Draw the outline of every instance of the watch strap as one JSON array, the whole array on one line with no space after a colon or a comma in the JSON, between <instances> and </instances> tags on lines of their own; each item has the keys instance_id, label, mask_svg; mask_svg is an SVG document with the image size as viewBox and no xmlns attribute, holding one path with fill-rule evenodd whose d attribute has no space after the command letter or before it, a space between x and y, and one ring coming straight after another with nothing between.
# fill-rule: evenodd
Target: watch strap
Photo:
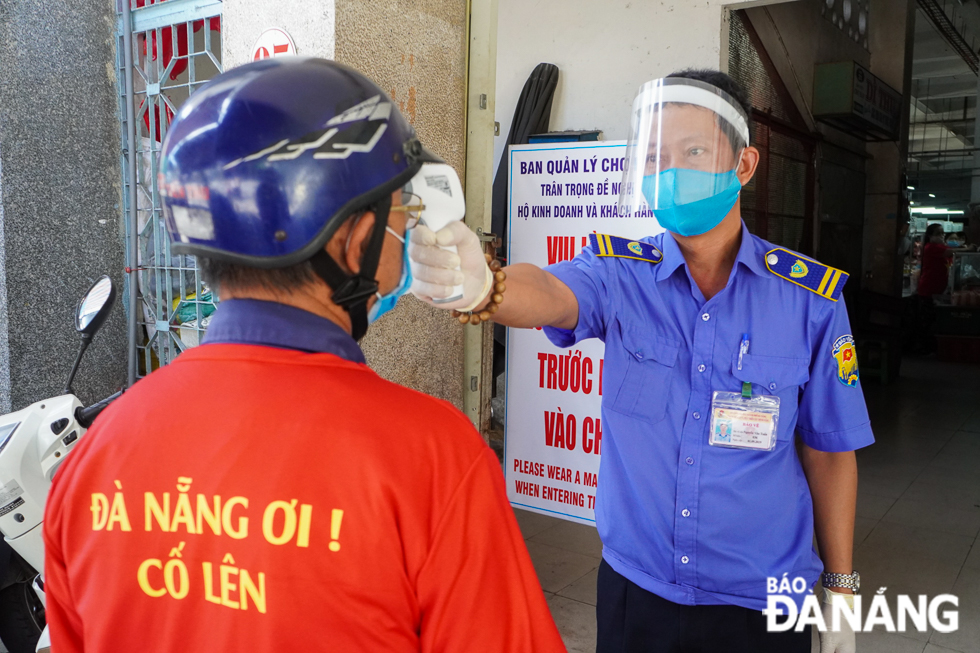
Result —
<instances>
[{"instance_id":1,"label":"watch strap","mask_svg":"<svg viewBox=\"0 0 980 653\"><path fill-rule=\"evenodd\" d=\"M860 585L860 574L855 570L852 574L824 573L821 575L822 585L826 588L839 588L850 589L857 592Z\"/></svg>"}]
</instances>

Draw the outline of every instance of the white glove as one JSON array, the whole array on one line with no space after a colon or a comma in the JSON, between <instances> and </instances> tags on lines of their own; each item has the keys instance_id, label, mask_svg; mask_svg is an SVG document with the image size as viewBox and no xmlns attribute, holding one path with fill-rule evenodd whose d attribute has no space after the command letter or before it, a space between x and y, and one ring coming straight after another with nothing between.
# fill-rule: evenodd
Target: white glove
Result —
<instances>
[{"instance_id":1,"label":"white glove","mask_svg":"<svg viewBox=\"0 0 980 653\"><path fill-rule=\"evenodd\" d=\"M438 308L451 309L467 312L472 310L487 298L493 286L494 277L489 268L478 237L462 222L454 221L436 233L421 223L410 231L409 254L413 278L411 290L416 297ZM432 300L453 296L453 286L463 285L463 298L451 303L436 303ZM454 245L457 249L458 254L440 248Z\"/></svg>"},{"instance_id":2,"label":"white glove","mask_svg":"<svg viewBox=\"0 0 980 653\"><path fill-rule=\"evenodd\" d=\"M820 653L855 653L856 647L855 634L852 628L845 618L841 617L838 631L833 631L833 597L841 597L853 609L853 595L834 592L824 588L824 597L822 612L827 631L819 633L820 641Z\"/></svg>"}]
</instances>

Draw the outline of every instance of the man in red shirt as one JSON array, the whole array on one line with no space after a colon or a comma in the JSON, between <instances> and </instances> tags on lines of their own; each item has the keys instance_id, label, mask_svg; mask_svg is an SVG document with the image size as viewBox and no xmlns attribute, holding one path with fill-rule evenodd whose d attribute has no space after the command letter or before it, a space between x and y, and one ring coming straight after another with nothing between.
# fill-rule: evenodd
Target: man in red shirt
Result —
<instances>
[{"instance_id":1,"label":"man in red shirt","mask_svg":"<svg viewBox=\"0 0 980 653\"><path fill-rule=\"evenodd\" d=\"M931 331L936 318L936 311L934 297L945 293L948 286L948 278L949 264L954 252L974 249L970 247L950 247L945 243L943 224L934 223L927 226L921 256L921 270L916 291L918 300L913 351L917 353L930 353L935 351L937 346L936 340Z\"/></svg>"},{"instance_id":2,"label":"man in red shirt","mask_svg":"<svg viewBox=\"0 0 980 653\"><path fill-rule=\"evenodd\" d=\"M427 215L422 198L434 188L462 202L454 172L425 150L384 92L357 72L321 59L277 58L242 66L211 81L184 104L164 144L159 184L175 252L196 255L207 280L220 287L221 302L203 344L138 383L103 414L55 478L45 522L47 604L53 647L57 653L139 651L423 651L540 652L564 651L505 495L499 463L461 413L440 401L385 381L367 367L356 341L411 285L404 244L407 230Z\"/></svg>"}]
</instances>

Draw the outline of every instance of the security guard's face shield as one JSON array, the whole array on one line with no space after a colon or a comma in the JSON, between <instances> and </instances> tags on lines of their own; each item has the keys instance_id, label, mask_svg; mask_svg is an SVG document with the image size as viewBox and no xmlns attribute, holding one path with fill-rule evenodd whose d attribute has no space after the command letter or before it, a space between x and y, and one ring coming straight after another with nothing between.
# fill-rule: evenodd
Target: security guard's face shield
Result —
<instances>
[{"instance_id":1,"label":"security guard's face shield","mask_svg":"<svg viewBox=\"0 0 980 653\"><path fill-rule=\"evenodd\" d=\"M697 235L715 227L733 207L741 189L736 170L749 140L748 122L744 111L734 98L712 85L694 80L679 78L664 78L649 82L641 88L633 104L631 127L619 200L620 215L643 216L650 210L666 230L686 236Z\"/></svg>"}]
</instances>

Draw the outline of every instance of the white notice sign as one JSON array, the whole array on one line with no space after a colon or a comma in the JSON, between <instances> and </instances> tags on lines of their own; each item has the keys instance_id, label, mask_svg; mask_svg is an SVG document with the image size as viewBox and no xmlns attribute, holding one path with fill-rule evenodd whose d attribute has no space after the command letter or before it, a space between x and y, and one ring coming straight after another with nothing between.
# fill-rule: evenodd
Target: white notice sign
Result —
<instances>
[{"instance_id":1,"label":"white notice sign","mask_svg":"<svg viewBox=\"0 0 980 653\"><path fill-rule=\"evenodd\" d=\"M553 346L540 329L508 329L506 381L505 474L509 499L514 506L594 525L594 505L602 443L601 399L604 344L596 339L585 341L568 350ZM588 234L595 232L637 239L663 231L645 206L641 217L617 216L617 204L626 144L622 141L511 146L506 155L510 157L508 263L526 262L541 266L572 259L588 244Z\"/></svg>"}]
</instances>

